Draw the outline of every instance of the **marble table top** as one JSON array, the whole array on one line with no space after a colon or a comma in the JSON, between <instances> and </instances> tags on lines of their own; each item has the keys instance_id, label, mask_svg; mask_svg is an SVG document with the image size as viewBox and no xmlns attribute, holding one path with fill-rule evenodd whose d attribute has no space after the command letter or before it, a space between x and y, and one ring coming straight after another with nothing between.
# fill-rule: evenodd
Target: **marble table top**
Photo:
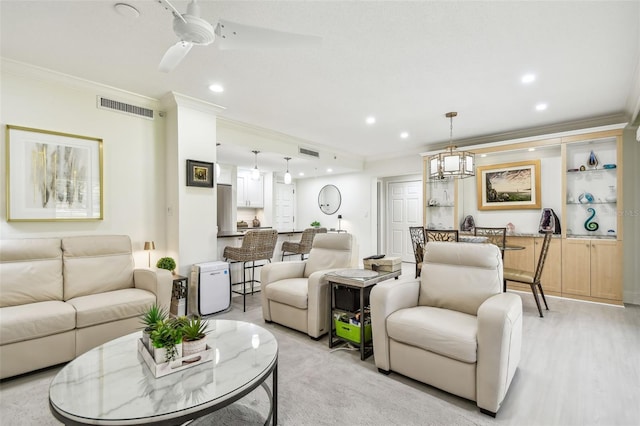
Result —
<instances>
[{"instance_id":1,"label":"marble table top","mask_svg":"<svg viewBox=\"0 0 640 426\"><path fill-rule=\"evenodd\" d=\"M267 378L277 363L278 343L271 333L257 325L240 321L222 320L209 320L207 343L215 352L214 360L156 379L138 352L137 342L141 337L141 332L132 333L95 348L67 364L51 382L49 395L50 405L57 417L74 424L93 424L116 425L165 422L172 419L188 416L197 417L198 413L221 408L257 386Z\"/></svg>"}]
</instances>

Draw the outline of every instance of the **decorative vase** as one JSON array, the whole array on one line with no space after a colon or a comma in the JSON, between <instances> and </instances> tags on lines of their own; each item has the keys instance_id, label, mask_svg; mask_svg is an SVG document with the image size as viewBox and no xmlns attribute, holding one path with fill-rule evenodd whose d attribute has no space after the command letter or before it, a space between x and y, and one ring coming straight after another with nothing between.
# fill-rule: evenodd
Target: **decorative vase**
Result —
<instances>
[{"instance_id":1,"label":"decorative vase","mask_svg":"<svg viewBox=\"0 0 640 426\"><path fill-rule=\"evenodd\" d=\"M182 353L184 357L198 353L206 350L206 345L207 341L206 337L198 340L193 341L183 340L182 345Z\"/></svg>"},{"instance_id":2,"label":"decorative vase","mask_svg":"<svg viewBox=\"0 0 640 426\"><path fill-rule=\"evenodd\" d=\"M593 168L596 168L598 164L598 160L593 150L591 150L591 151L588 158L588 165Z\"/></svg>"},{"instance_id":3,"label":"decorative vase","mask_svg":"<svg viewBox=\"0 0 640 426\"><path fill-rule=\"evenodd\" d=\"M258 217L256 216L255 216L252 222L254 228L255 227L260 227L260 220L256 218Z\"/></svg>"},{"instance_id":4,"label":"decorative vase","mask_svg":"<svg viewBox=\"0 0 640 426\"><path fill-rule=\"evenodd\" d=\"M595 209L590 207L586 210L590 213L590 215L587 219L584 224L584 228L588 231L595 231L599 229L599 225L597 222L593 221L594 216L595 217L596 213Z\"/></svg>"},{"instance_id":5,"label":"decorative vase","mask_svg":"<svg viewBox=\"0 0 640 426\"><path fill-rule=\"evenodd\" d=\"M610 191L609 192L605 198L606 201L609 202L613 203L617 201L616 187L612 185L610 186L609 187Z\"/></svg>"}]
</instances>

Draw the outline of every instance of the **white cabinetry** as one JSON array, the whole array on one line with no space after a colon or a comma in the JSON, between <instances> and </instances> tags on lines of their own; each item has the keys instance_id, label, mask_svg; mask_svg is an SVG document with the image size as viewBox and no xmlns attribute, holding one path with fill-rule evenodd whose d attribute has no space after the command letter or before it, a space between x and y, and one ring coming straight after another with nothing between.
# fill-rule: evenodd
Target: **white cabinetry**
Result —
<instances>
[{"instance_id":1,"label":"white cabinetry","mask_svg":"<svg viewBox=\"0 0 640 426\"><path fill-rule=\"evenodd\" d=\"M264 207L264 179L262 175L256 180L252 179L251 172L243 170L238 170L237 181L237 207L262 208Z\"/></svg>"}]
</instances>

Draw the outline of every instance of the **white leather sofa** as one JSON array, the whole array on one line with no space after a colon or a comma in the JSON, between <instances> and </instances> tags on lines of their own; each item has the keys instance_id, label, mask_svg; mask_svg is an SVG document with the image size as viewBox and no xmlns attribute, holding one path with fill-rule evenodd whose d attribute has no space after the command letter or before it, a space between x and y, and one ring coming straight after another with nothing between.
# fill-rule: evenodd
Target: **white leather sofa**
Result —
<instances>
[{"instance_id":1,"label":"white leather sofa","mask_svg":"<svg viewBox=\"0 0 640 426\"><path fill-rule=\"evenodd\" d=\"M59 238L44 238L0 240L0 379L69 361L92 348L113 339L140 329L139 313L155 302L169 309L172 280L170 272L165 270L135 269L130 237L97 235Z\"/></svg>"},{"instance_id":2,"label":"white leather sofa","mask_svg":"<svg viewBox=\"0 0 640 426\"><path fill-rule=\"evenodd\" d=\"M470 400L475 401L483 413L495 416L507 392L520 360L522 333L522 302L518 295L502 292L503 268L500 250L492 244L430 242L426 244L421 279L401 282L387 281L374 287L370 294L375 363L381 373L393 371Z\"/></svg>"},{"instance_id":3,"label":"white leather sofa","mask_svg":"<svg viewBox=\"0 0 640 426\"><path fill-rule=\"evenodd\" d=\"M268 322L275 322L305 333L316 339L327 333L330 325L328 312L329 294L329 287L324 275L331 270L357 267L358 262L355 238L349 233L319 233L314 238L308 259L304 261L281 262L264 265L261 272L261 291L263 318Z\"/></svg>"}]
</instances>

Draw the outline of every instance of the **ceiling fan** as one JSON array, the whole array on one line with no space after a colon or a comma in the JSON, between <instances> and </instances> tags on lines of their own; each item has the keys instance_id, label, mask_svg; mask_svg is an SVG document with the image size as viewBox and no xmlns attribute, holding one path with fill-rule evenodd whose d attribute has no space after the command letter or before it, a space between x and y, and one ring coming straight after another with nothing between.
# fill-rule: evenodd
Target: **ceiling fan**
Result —
<instances>
[{"instance_id":1,"label":"ceiling fan","mask_svg":"<svg viewBox=\"0 0 640 426\"><path fill-rule=\"evenodd\" d=\"M274 48L308 47L319 46L322 41L322 37L284 32L258 27L240 24L220 19L214 28L210 23L200 17L200 8L196 0L191 0L187 7L187 12L182 14L167 0L156 0L174 15L173 29L179 40L176 44L170 47L164 55L159 65L159 70L163 72L170 72L181 62L194 45L206 46L214 42L218 38L217 45L221 49Z\"/></svg>"}]
</instances>

